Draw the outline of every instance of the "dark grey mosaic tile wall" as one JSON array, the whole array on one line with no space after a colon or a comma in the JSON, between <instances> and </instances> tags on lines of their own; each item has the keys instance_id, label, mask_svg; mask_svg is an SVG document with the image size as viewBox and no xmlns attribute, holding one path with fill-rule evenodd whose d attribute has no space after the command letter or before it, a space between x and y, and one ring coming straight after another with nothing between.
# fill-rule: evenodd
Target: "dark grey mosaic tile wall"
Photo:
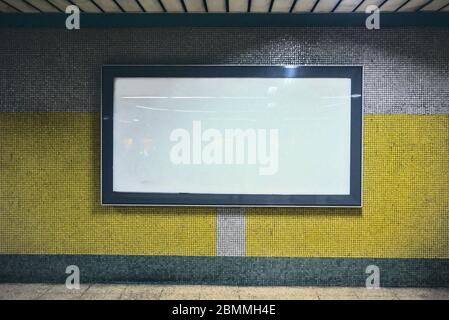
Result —
<instances>
[{"instance_id":1,"label":"dark grey mosaic tile wall","mask_svg":"<svg viewBox=\"0 0 449 320\"><path fill-rule=\"evenodd\" d=\"M332 64L355 64L365 66L365 113L449 113L449 28L443 28L366 30L362 28L224 28L220 29L208 28L155 28L151 29L89 29L74 31L47 29L0 29L0 90L0 111L100 111L100 66L104 64Z\"/></svg>"}]
</instances>

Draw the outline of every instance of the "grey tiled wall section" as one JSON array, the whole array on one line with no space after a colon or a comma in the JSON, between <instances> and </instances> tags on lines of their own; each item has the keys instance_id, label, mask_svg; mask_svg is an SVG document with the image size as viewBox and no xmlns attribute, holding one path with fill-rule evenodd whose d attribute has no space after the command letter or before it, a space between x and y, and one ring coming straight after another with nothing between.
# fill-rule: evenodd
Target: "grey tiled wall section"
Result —
<instances>
[{"instance_id":1,"label":"grey tiled wall section","mask_svg":"<svg viewBox=\"0 0 449 320\"><path fill-rule=\"evenodd\" d=\"M245 208L217 208L216 237L216 256L245 256L245 241L246 237L245 228Z\"/></svg>"},{"instance_id":2,"label":"grey tiled wall section","mask_svg":"<svg viewBox=\"0 0 449 320\"><path fill-rule=\"evenodd\" d=\"M364 65L365 77L364 89L365 97L365 113L449 113L449 28L416 28L368 30L361 28L219 28L112 29L89 29L74 31L50 29L0 29L0 89L0 111L100 111L100 66L104 64L345 64Z\"/></svg>"}]
</instances>

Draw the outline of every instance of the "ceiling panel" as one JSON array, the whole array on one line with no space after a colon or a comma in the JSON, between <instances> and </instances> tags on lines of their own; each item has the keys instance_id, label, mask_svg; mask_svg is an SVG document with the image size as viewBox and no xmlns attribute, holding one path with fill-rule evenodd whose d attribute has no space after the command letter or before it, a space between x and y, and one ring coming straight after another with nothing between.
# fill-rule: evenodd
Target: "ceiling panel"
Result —
<instances>
[{"instance_id":1,"label":"ceiling panel","mask_svg":"<svg viewBox=\"0 0 449 320\"><path fill-rule=\"evenodd\" d=\"M209 12L226 12L226 7L225 0L207 0L207 4Z\"/></svg>"},{"instance_id":2,"label":"ceiling panel","mask_svg":"<svg viewBox=\"0 0 449 320\"><path fill-rule=\"evenodd\" d=\"M364 1L362 0L345 0L341 1L337 8L336 7L335 12L351 12L355 9L356 9L358 5L359 5Z\"/></svg>"},{"instance_id":3,"label":"ceiling panel","mask_svg":"<svg viewBox=\"0 0 449 320\"><path fill-rule=\"evenodd\" d=\"M184 0L186 7L188 12L205 12L204 1L205 0Z\"/></svg>"},{"instance_id":4,"label":"ceiling panel","mask_svg":"<svg viewBox=\"0 0 449 320\"><path fill-rule=\"evenodd\" d=\"M167 12L184 12L184 10L181 0L161 0Z\"/></svg>"},{"instance_id":5,"label":"ceiling panel","mask_svg":"<svg viewBox=\"0 0 449 320\"><path fill-rule=\"evenodd\" d=\"M271 0L252 0L251 5L251 12L268 12L271 2Z\"/></svg>"},{"instance_id":6,"label":"ceiling panel","mask_svg":"<svg viewBox=\"0 0 449 320\"><path fill-rule=\"evenodd\" d=\"M273 4L272 11L273 12L289 12L294 2L293 0L275 0Z\"/></svg>"},{"instance_id":7,"label":"ceiling panel","mask_svg":"<svg viewBox=\"0 0 449 320\"><path fill-rule=\"evenodd\" d=\"M68 6L72 5L73 4L66 0L49 0L47 1L51 3L60 10L64 12Z\"/></svg>"},{"instance_id":8,"label":"ceiling panel","mask_svg":"<svg viewBox=\"0 0 449 320\"><path fill-rule=\"evenodd\" d=\"M112 0L90 0L93 1L104 11L107 12L122 12L122 11L118 5Z\"/></svg>"},{"instance_id":9,"label":"ceiling panel","mask_svg":"<svg viewBox=\"0 0 449 320\"><path fill-rule=\"evenodd\" d=\"M408 2L410 0L388 0L380 7L381 11L386 12L391 12L395 11Z\"/></svg>"},{"instance_id":10,"label":"ceiling panel","mask_svg":"<svg viewBox=\"0 0 449 320\"><path fill-rule=\"evenodd\" d=\"M384 12L445 11L449 11L449 0L0 0L0 12L22 12L27 13L50 12L64 12L67 6L74 4L78 6L82 12L113 12L186 12L206 12L206 7L208 12L227 12L227 6L230 12L270 12L278 13L299 12L314 12L318 13L341 12L365 12L366 8L371 5L377 6Z\"/></svg>"},{"instance_id":11,"label":"ceiling panel","mask_svg":"<svg viewBox=\"0 0 449 320\"><path fill-rule=\"evenodd\" d=\"M0 1L0 12L12 13L16 13L20 11L17 10L5 3Z\"/></svg>"},{"instance_id":12,"label":"ceiling panel","mask_svg":"<svg viewBox=\"0 0 449 320\"><path fill-rule=\"evenodd\" d=\"M386 1L384 0L366 0L354 11L359 12L365 12L367 7L371 5L377 6L379 7Z\"/></svg>"},{"instance_id":13,"label":"ceiling panel","mask_svg":"<svg viewBox=\"0 0 449 320\"><path fill-rule=\"evenodd\" d=\"M129 12L142 12L142 10L141 8L136 1L137 0L116 0L116 1L121 7L124 11Z\"/></svg>"},{"instance_id":14,"label":"ceiling panel","mask_svg":"<svg viewBox=\"0 0 449 320\"><path fill-rule=\"evenodd\" d=\"M139 2L145 10L147 12L163 12L163 9L158 0L138 0Z\"/></svg>"},{"instance_id":15,"label":"ceiling panel","mask_svg":"<svg viewBox=\"0 0 449 320\"><path fill-rule=\"evenodd\" d=\"M247 12L248 6L248 0L229 0L229 11L232 12Z\"/></svg>"},{"instance_id":16,"label":"ceiling panel","mask_svg":"<svg viewBox=\"0 0 449 320\"><path fill-rule=\"evenodd\" d=\"M339 2L341 0L325 0L327 1L320 0L314 10L314 12L331 12Z\"/></svg>"},{"instance_id":17,"label":"ceiling panel","mask_svg":"<svg viewBox=\"0 0 449 320\"><path fill-rule=\"evenodd\" d=\"M402 12L413 12L417 11L424 6L430 3L432 1L426 0L411 0L404 5L397 11Z\"/></svg>"},{"instance_id":18,"label":"ceiling panel","mask_svg":"<svg viewBox=\"0 0 449 320\"><path fill-rule=\"evenodd\" d=\"M449 4L449 0L433 0L432 2L425 6L420 10L424 11L436 11L444 7Z\"/></svg>"},{"instance_id":19,"label":"ceiling panel","mask_svg":"<svg viewBox=\"0 0 449 320\"><path fill-rule=\"evenodd\" d=\"M39 9L40 11L45 12L59 12L63 11L59 9L50 3L45 0L28 0L27 2L31 5Z\"/></svg>"},{"instance_id":20,"label":"ceiling panel","mask_svg":"<svg viewBox=\"0 0 449 320\"><path fill-rule=\"evenodd\" d=\"M97 6L90 0L71 0L71 2L79 7L83 12L96 13L101 12L101 11L98 6Z\"/></svg>"},{"instance_id":21,"label":"ceiling panel","mask_svg":"<svg viewBox=\"0 0 449 320\"><path fill-rule=\"evenodd\" d=\"M40 11L22 0L3 0L3 1L19 11L29 13L35 13L40 12Z\"/></svg>"},{"instance_id":22,"label":"ceiling panel","mask_svg":"<svg viewBox=\"0 0 449 320\"><path fill-rule=\"evenodd\" d=\"M297 2L293 9L293 12L311 12L318 0L299 0L301 1L297 1Z\"/></svg>"}]
</instances>

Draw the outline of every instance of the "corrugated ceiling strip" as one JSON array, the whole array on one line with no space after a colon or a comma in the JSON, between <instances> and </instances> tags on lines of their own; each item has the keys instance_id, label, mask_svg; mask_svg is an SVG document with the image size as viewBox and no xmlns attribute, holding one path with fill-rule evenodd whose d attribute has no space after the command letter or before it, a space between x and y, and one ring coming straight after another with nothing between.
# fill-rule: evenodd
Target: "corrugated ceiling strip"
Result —
<instances>
[{"instance_id":1,"label":"corrugated ceiling strip","mask_svg":"<svg viewBox=\"0 0 449 320\"><path fill-rule=\"evenodd\" d=\"M270 6L271 0L254 0L253 2L252 0L250 11L253 12L268 12Z\"/></svg>"},{"instance_id":2,"label":"corrugated ceiling strip","mask_svg":"<svg viewBox=\"0 0 449 320\"><path fill-rule=\"evenodd\" d=\"M65 12L66 8L71 5L73 5L74 4L69 1L65 0L46 0L50 3L55 7L56 7L63 12ZM80 10L81 11L82 11L81 7Z\"/></svg>"},{"instance_id":3,"label":"corrugated ceiling strip","mask_svg":"<svg viewBox=\"0 0 449 320\"><path fill-rule=\"evenodd\" d=\"M209 12L226 12L226 7L225 0L207 0L207 4Z\"/></svg>"},{"instance_id":4,"label":"corrugated ceiling strip","mask_svg":"<svg viewBox=\"0 0 449 320\"><path fill-rule=\"evenodd\" d=\"M31 3L26 0L23 0L26 4L37 10L39 12L44 12L43 10Z\"/></svg>"},{"instance_id":5,"label":"corrugated ceiling strip","mask_svg":"<svg viewBox=\"0 0 449 320\"><path fill-rule=\"evenodd\" d=\"M167 12L167 9L166 9L164 4L163 4L162 0L158 0L159 3L163 11L163 12Z\"/></svg>"},{"instance_id":6,"label":"corrugated ceiling strip","mask_svg":"<svg viewBox=\"0 0 449 320\"><path fill-rule=\"evenodd\" d=\"M185 4L185 0L179 0L182 6L184 12L188 12L187 8Z\"/></svg>"},{"instance_id":7,"label":"corrugated ceiling strip","mask_svg":"<svg viewBox=\"0 0 449 320\"><path fill-rule=\"evenodd\" d=\"M298 0L294 0L292 3L291 8L290 6L289 12L291 13L296 5L296 4Z\"/></svg>"},{"instance_id":8,"label":"corrugated ceiling strip","mask_svg":"<svg viewBox=\"0 0 449 320\"><path fill-rule=\"evenodd\" d=\"M58 7L54 6L51 2L47 2L46 0L26 0L27 3L33 6L43 12L61 12L61 11Z\"/></svg>"},{"instance_id":9,"label":"corrugated ceiling strip","mask_svg":"<svg viewBox=\"0 0 449 320\"><path fill-rule=\"evenodd\" d=\"M0 12L11 13L15 13L20 12L17 9L11 6L5 2L4 2L1 0L0 1Z\"/></svg>"},{"instance_id":10,"label":"corrugated ceiling strip","mask_svg":"<svg viewBox=\"0 0 449 320\"><path fill-rule=\"evenodd\" d=\"M393 12L400 8L403 4L409 1L410 0L388 0L380 7L381 11L386 12Z\"/></svg>"},{"instance_id":11,"label":"corrugated ceiling strip","mask_svg":"<svg viewBox=\"0 0 449 320\"><path fill-rule=\"evenodd\" d=\"M356 12L365 2L367 0L362 0L352 11L352 12Z\"/></svg>"},{"instance_id":12,"label":"corrugated ceiling strip","mask_svg":"<svg viewBox=\"0 0 449 320\"><path fill-rule=\"evenodd\" d=\"M311 12L315 6L317 4L318 0L301 0L297 2L295 8L294 6L293 12Z\"/></svg>"},{"instance_id":13,"label":"corrugated ceiling strip","mask_svg":"<svg viewBox=\"0 0 449 320\"><path fill-rule=\"evenodd\" d=\"M2 0L6 3L17 10L22 12L31 13L35 13L40 12L39 10L27 3L22 0Z\"/></svg>"},{"instance_id":14,"label":"corrugated ceiling strip","mask_svg":"<svg viewBox=\"0 0 449 320\"><path fill-rule=\"evenodd\" d=\"M126 12L126 10L124 10L124 9L118 1L119 0L111 0L120 8L121 12Z\"/></svg>"},{"instance_id":15,"label":"corrugated ceiling strip","mask_svg":"<svg viewBox=\"0 0 449 320\"><path fill-rule=\"evenodd\" d=\"M276 0L273 5L272 12L289 12L291 7L292 7L293 1L294 0Z\"/></svg>"},{"instance_id":16,"label":"corrugated ceiling strip","mask_svg":"<svg viewBox=\"0 0 449 320\"><path fill-rule=\"evenodd\" d=\"M445 5L444 5L439 9L437 10L439 11L443 11L448 9L449 5L449 3Z\"/></svg>"},{"instance_id":17,"label":"corrugated ceiling strip","mask_svg":"<svg viewBox=\"0 0 449 320\"><path fill-rule=\"evenodd\" d=\"M399 7L394 10L396 11L400 11L403 7L407 5L411 2L415 0L406 0L406 1L402 3Z\"/></svg>"},{"instance_id":18,"label":"corrugated ceiling strip","mask_svg":"<svg viewBox=\"0 0 449 320\"><path fill-rule=\"evenodd\" d=\"M186 7L188 12L204 12L206 11L204 5L205 1L203 0L184 0Z\"/></svg>"},{"instance_id":19,"label":"corrugated ceiling strip","mask_svg":"<svg viewBox=\"0 0 449 320\"><path fill-rule=\"evenodd\" d=\"M169 12L184 12L184 10L180 0L161 0L168 13Z\"/></svg>"},{"instance_id":20,"label":"corrugated ceiling strip","mask_svg":"<svg viewBox=\"0 0 449 320\"><path fill-rule=\"evenodd\" d=\"M384 3L389 0L366 0L357 8L356 8L355 12L365 12L367 7L373 5L379 7L381 7L383 3Z\"/></svg>"},{"instance_id":21,"label":"corrugated ceiling strip","mask_svg":"<svg viewBox=\"0 0 449 320\"><path fill-rule=\"evenodd\" d=\"M116 1L124 11L129 12L142 12L142 10L135 0L116 0Z\"/></svg>"},{"instance_id":22,"label":"corrugated ceiling strip","mask_svg":"<svg viewBox=\"0 0 449 320\"><path fill-rule=\"evenodd\" d=\"M443 8L447 5L449 4L449 0L433 0L432 2L422 8L421 11L437 11Z\"/></svg>"},{"instance_id":23,"label":"corrugated ceiling strip","mask_svg":"<svg viewBox=\"0 0 449 320\"><path fill-rule=\"evenodd\" d=\"M413 12L418 11L423 7L430 3L433 0L411 0L396 11L403 12Z\"/></svg>"},{"instance_id":24,"label":"corrugated ceiling strip","mask_svg":"<svg viewBox=\"0 0 449 320\"><path fill-rule=\"evenodd\" d=\"M146 10L145 9L141 4L139 0L135 0L137 4L138 5L141 12L145 12Z\"/></svg>"},{"instance_id":25,"label":"corrugated ceiling strip","mask_svg":"<svg viewBox=\"0 0 449 320\"><path fill-rule=\"evenodd\" d=\"M332 10L331 11L331 12L335 12L335 10L339 7L343 0L339 0Z\"/></svg>"},{"instance_id":26,"label":"corrugated ceiling strip","mask_svg":"<svg viewBox=\"0 0 449 320\"><path fill-rule=\"evenodd\" d=\"M428 0L427 2L418 8L418 9L414 12L419 11L423 8L427 6L429 4L433 2L433 0Z\"/></svg>"},{"instance_id":27,"label":"corrugated ceiling strip","mask_svg":"<svg viewBox=\"0 0 449 320\"><path fill-rule=\"evenodd\" d=\"M338 4L339 0L332 0L324 1L320 0L317 4L313 11L316 12L322 12L327 13L332 11L334 7Z\"/></svg>"},{"instance_id":28,"label":"corrugated ceiling strip","mask_svg":"<svg viewBox=\"0 0 449 320\"><path fill-rule=\"evenodd\" d=\"M317 0L313 6L311 10L311 12L315 12L315 10L318 5L320 1L321 0Z\"/></svg>"},{"instance_id":29,"label":"corrugated ceiling strip","mask_svg":"<svg viewBox=\"0 0 449 320\"><path fill-rule=\"evenodd\" d=\"M364 12L368 6L373 5L380 7L381 11L388 12L449 11L449 0L257 0L253 1L249 0L0 0L0 12L64 12L68 5L77 5L82 12L165 12L226 12L226 7L231 12L319 12Z\"/></svg>"},{"instance_id":30,"label":"corrugated ceiling strip","mask_svg":"<svg viewBox=\"0 0 449 320\"><path fill-rule=\"evenodd\" d=\"M335 12L351 12L355 10L363 1L364 0L344 0L340 2L340 3L334 11Z\"/></svg>"},{"instance_id":31,"label":"corrugated ceiling strip","mask_svg":"<svg viewBox=\"0 0 449 320\"><path fill-rule=\"evenodd\" d=\"M165 12L226 12L227 4L230 12L315 12L321 13L332 12L364 12L368 6L373 5L377 6L384 12L445 11L449 11L449 0L257 0L253 1L249 0L0 0L0 12L64 12L67 6L74 4L78 6L82 12Z\"/></svg>"},{"instance_id":32,"label":"corrugated ceiling strip","mask_svg":"<svg viewBox=\"0 0 449 320\"><path fill-rule=\"evenodd\" d=\"M247 12L247 9L248 5L247 0L229 0L229 11L232 12Z\"/></svg>"},{"instance_id":33,"label":"corrugated ceiling strip","mask_svg":"<svg viewBox=\"0 0 449 320\"><path fill-rule=\"evenodd\" d=\"M94 1L103 11L108 12L122 12L122 11L118 5L113 1L111 0L91 0Z\"/></svg>"},{"instance_id":34,"label":"corrugated ceiling strip","mask_svg":"<svg viewBox=\"0 0 449 320\"><path fill-rule=\"evenodd\" d=\"M89 13L94 13L103 12L99 6L95 4L96 3L90 0L71 0L72 3L80 8L81 11Z\"/></svg>"}]
</instances>

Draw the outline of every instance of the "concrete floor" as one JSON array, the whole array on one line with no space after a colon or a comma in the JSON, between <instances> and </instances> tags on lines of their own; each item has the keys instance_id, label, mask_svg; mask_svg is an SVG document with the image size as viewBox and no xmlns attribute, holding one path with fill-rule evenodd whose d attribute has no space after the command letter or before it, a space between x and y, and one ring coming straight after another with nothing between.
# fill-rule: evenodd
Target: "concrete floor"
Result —
<instances>
[{"instance_id":1,"label":"concrete floor","mask_svg":"<svg viewBox=\"0 0 449 320\"><path fill-rule=\"evenodd\" d=\"M376 299L389 300L416 299L425 300L430 299L449 300L449 288L434 289L426 288L389 288L373 289L338 287L241 287L219 286L174 286L142 285L102 284L82 285L80 289L69 290L63 285L35 284L0 284L0 300L21 299L40 299L44 300L53 299L83 299L87 300L104 299L142 300L140 299L164 300L201 299L205 300L212 299L232 300L247 299L280 300L294 299L303 300L347 300Z\"/></svg>"}]
</instances>

